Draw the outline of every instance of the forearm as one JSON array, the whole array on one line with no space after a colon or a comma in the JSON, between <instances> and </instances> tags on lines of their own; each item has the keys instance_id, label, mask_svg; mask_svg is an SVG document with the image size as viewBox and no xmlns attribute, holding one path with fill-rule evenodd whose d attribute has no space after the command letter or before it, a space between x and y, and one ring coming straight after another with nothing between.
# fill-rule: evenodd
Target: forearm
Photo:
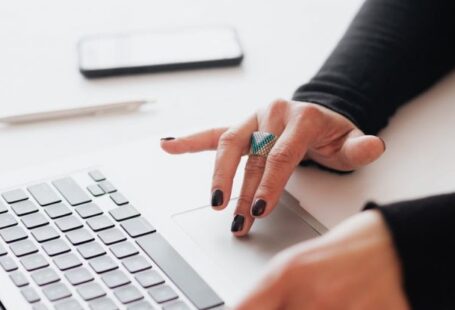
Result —
<instances>
[{"instance_id":1,"label":"forearm","mask_svg":"<svg viewBox=\"0 0 455 310\"><path fill-rule=\"evenodd\" d=\"M334 51L313 79L298 89L294 95L295 100L321 104L346 116L367 134L374 134L384 127L397 108L429 87L453 68L455 63L455 50L453 42L455 36L454 1L448 0L367 0Z\"/></svg>"}]
</instances>

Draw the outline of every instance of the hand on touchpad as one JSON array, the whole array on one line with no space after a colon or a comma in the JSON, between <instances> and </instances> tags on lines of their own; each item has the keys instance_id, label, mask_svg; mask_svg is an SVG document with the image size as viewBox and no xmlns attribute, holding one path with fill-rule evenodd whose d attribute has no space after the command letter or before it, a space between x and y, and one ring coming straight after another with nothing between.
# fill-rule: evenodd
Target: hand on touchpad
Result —
<instances>
[{"instance_id":1,"label":"hand on touchpad","mask_svg":"<svg viewBox=\"0 0 455 310\"><path fill-rule=\"evenodd\" d=\"M200 248L204 255L210 258L230 275L234 277L236 282L247 288L251 286L252 282L260 275L263 267L276 253L288 247L300 242L320 235L316 229L321 230L320 224L311 226L303 219L300 207L294 199L282 199L277 207L268 218L256 220L254 227L247 237L239 238L234 237L230 231L230 227L233 217L232 213L235 207L236 200L232 200L227 208L223 211L216 211L208 206L188 211L174 215L173 218L176 222L191 238Z\"/></svg>"}]
</instances>

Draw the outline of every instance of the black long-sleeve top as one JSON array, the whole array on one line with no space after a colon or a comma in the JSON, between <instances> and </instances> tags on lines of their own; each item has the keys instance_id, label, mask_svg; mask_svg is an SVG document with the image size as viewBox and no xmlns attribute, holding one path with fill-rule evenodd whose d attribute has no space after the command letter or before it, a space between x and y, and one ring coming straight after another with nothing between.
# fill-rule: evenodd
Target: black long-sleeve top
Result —
<instances>
[{"instance_id":1,"label":"black long-sleeve top","mask_svg":"<svg viewBox=\"0 0 455 310\"><path fill-rule=\"evenodd\" d=\"M367 134L375 134L387 125L389 119L399 107L431 86L455 67L455 0L367 0L362 7L338 45L314 78L295 92L293 99L320 104L346 116ZM455 309L455 193L411 201L401 202L385 206L379 206L373 203L367 204L366 208L376 208L380 210L392 234L397 251L402 263L405 290L409 301L413 309Z\"/></svg>"}]
</instances>

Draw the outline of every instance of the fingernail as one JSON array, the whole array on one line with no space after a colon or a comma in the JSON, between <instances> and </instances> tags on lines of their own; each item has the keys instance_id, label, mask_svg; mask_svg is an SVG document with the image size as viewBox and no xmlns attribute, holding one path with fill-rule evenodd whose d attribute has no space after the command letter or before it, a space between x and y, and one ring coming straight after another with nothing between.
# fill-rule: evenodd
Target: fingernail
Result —
<instances>
[{"instance_id":1,"label":"fingernail","mask_svg":"<svg viewBox=\"0 0 455 310\"><path fill-rule=\"evenodd\" d=\"M173 137L165 137L160 139L162 141L168 141L176 139Z\"/></svg>"},{"instance_id":2,"label":"fingernail","mask_svg":"<svg viewBox=\"0 0 455 310\"><path fill-rule=\"evenodd\" d=\"M233 232L237 232L242 230L243 229L244 221L244 216L240 215L235 215L234 219L231 226L231 231Z\"/></svg>"},{"instance_id":3,"label":"fingernail","mask_svg":"<svg viewBox=\"0 0 455 310\"><path fill-rule=\"evenodd\" d=\"M382 141L384 149L385 152L386 149L386 145L385 141L381 138L379 139Z\"/></svg>"},{"instance_id":4,"label":"fingernail","mask_svg":"<svg viewBox=\"0 0 455 310\"><path fill-rule=\"evenodd\" d=\"M254 203L251 211L253 216L259 216L263 214L265 210L266 206L266 201L262 199L257 199Z\"/></svg>"},{"instance_id":5,"label":"fingernail","mask_svg":"<svg viewBox=\"0 0 455 310\"><path fill-rule=\"evenodd\" d=\"M217 189L216 190L212 192L211 203L212 207L219 206L221 206L223 203L223 193L221 190Z\"/></svg>"}]
</instances>

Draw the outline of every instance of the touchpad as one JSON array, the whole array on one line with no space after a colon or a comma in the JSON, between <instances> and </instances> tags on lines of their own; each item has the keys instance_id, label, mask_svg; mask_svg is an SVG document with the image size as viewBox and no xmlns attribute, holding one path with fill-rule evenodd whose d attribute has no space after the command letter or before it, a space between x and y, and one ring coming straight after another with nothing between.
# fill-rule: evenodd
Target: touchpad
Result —
<instances>
[{"instance_id":1,"label":"touchpad","mask_svg":"<svg viewBox=\"0 0 455 310\"><path fill-rule=\"evenodd\" d=\"M306 218L311 216L303 211L296 201L282 198L278 206L267 218L256 220L248 237L240 238L234 237L230 231L230 227L233 217L232 213L235 207L236 200L232 200L227 208L222 211L216 211L208 206L184 212L173 216L174 220L191 238L201 249L208 256L225 271L227 275L232 275L235 279L236 283L246 289L251 286L263 270L264 265L278 252L297 243L317 236L326 229L313 218Z\"/></svg>"}]
</instances>

